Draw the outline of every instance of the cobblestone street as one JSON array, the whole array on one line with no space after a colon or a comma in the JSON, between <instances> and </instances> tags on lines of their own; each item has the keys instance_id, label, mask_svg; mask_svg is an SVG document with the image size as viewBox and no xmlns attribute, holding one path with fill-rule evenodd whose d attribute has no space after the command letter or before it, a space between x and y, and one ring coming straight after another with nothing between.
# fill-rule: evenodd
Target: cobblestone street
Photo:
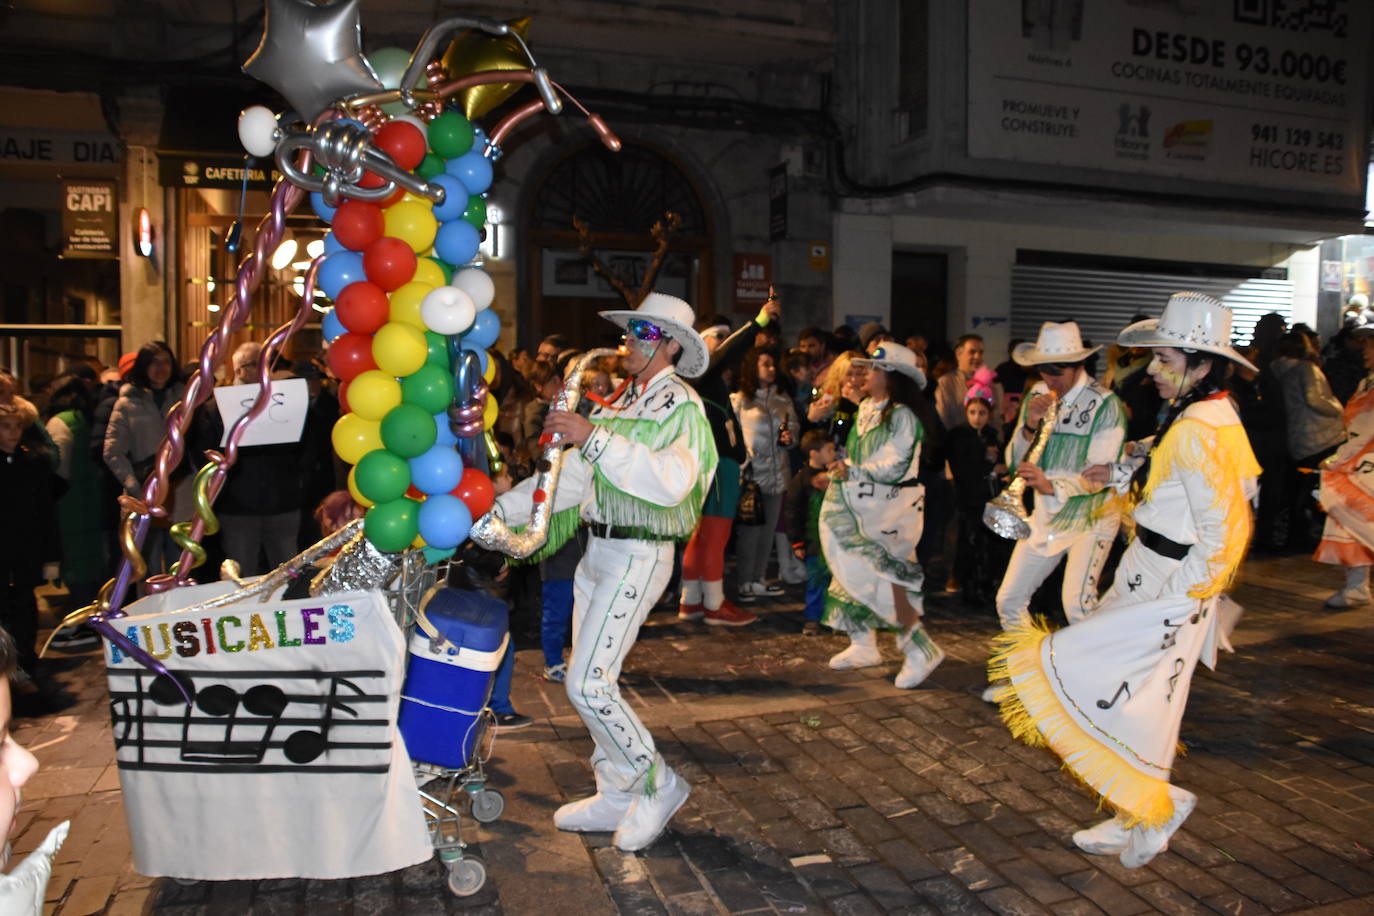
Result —
<instances>
[{"instance_id":1,"label":"cobblestone street","mask_svg":"<svg viewBox=\"0 0 1374 916\"><path fill-rule=\"evenodd\" d=\"M901 692L891 685L898 659L889 642L887 666L834 673L824 663L843 643L837 636L803 638L797 601L775 604L755 626L730 631L677 622L675 613L656 611L626 665L623 683L670 763L692 782L695 791L662 840L644 854L626 855L609 846L610 835L562 835L549 822L556 805L591 791L590 742L558 686L540 681L538 650L521 651L513 700L537 725L499 738L487 768L508 802L501 820L469 831L488 867L488 884L476 897L453 898L437 861L393 874L333 882L290 880L181 885L132 873L102 678L95 655L66 677L83 699L68 715L17 722L16 734L42 761L43 769L26 790L16 849L25 853L61 818L74 820L48 890L48 912L69 916L96 914L383 913L757 913L1256 914L1272 912L1372 913L1374 901L1374 610L1323 611L1340 573L1298 557L1250 560L1234 596L1247 610L1217 673L1198 669L1184 725L1175 781L1200 795L1200 805L1164 853L1138 871L1076 851L1069 835L1098 818L1090 796L1059 771L1049 752L1014 744L995 711L979 699L993 614L938 597L927 600L930 632L950 656L921 689Z\"/></svg>"}]
</instances>

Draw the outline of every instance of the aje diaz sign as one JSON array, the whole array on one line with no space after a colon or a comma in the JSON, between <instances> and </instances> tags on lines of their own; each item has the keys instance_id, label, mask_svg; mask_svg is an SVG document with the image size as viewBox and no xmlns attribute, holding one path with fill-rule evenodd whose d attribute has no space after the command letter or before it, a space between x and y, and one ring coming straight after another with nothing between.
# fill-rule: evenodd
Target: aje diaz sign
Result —
<instances>
[{"instance_id":1,"label":"aje diaz sign","mask_svg":"<svg viewBox=\"0 0 1374 916\"><path fill-rule=\"evenodd\" d=\"M115 181L71 179L63 182L63 258L118 258L118 224Z\"/></svg>"},{"instance_id":2,"label":"aje diaz sign","mask_svg":"<svg viewBox=\"0 0 1374 916\"><path fill-rule=\"evenodd\" d=\"M1145 4L1124 0L971 0L969 40L969 153L976 157L1084 167L1224 183L1357 195L1361 192L1368 82L1366 55L1374 8L1367 0L1239 0L1201 4Z\"/></svg>"}]
</instances>

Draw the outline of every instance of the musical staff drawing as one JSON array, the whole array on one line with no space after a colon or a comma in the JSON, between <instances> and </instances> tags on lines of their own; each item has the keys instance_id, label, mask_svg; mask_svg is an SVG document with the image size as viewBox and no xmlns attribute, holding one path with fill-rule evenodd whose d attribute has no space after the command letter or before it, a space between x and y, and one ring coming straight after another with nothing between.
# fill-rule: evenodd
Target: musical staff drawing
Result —
<instances>
[{"instance_id":1,"label":"musical staff drawing","mask_svg":"<svg viewBox=\"0 0 1374 916\"><path fill-rule=\"evenodd\" d=\"M390 724L382 671L277 671L197 672L198 685L186 671L173 671L194 702L188 707L172 678L138 669L107 668L111 681L110 707L118 764L123 769L198 772L386 772L390 754Z\"/></svg>"}]
</instances>

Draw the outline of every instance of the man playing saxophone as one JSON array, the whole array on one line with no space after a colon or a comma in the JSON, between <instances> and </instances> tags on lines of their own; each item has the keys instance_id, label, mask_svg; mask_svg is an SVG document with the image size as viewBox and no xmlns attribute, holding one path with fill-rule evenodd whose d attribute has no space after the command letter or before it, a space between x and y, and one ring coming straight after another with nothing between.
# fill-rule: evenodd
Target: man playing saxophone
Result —
<instances>
[{"instance_id":1,"label":"man playing saxophone","mask_svg":"<svg viewBox=\"0 0 1374 916\"><path fill-rule=\"evenodd\" d=\"M1080 621L1093 611L1098 597L1099 577L1120 522L1121 507L1110 489L1083 479L1081 471L1092 465L1119 460L1125 434L1126 414L1120 399L1086 372L1085 363L1100 347L1084 347L1077 324L1045 322L1034 344L1024 343L1015 348L1013 359L1020 365L1037 370L1042 378L1032 387L1022 406L1019 426L1007 444L1007 462L1035 493L1029 536L1017 542L995 601L1003 629L1026 624L1032 594L1066 557L1062 601L1069 623ZM1039 464L1023 461L1052 405L1057 406ZM1003 685L995 684L984 690L983 698L991 703Z\"/></svg>"}]
</instances>

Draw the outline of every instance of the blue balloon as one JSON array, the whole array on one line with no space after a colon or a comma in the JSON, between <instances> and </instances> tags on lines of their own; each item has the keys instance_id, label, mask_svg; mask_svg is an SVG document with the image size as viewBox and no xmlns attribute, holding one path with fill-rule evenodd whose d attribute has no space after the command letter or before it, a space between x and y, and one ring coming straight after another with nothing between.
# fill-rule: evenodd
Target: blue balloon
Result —
<instances>
[{"instance_id":1,"label":"blue balloon","mask_svg":"<svg viewBox=\"0 0 1374 916\"><path fill-rule=\"evenodd\" d=\"M446 413L442 412L434 415L437 428L437 434L435 447L453 447L458 444L458 437L452 432L448 418Z\"/></svg>"},{"instance_id":2,"label":"blue balloon","mask_svg":"<svg viewBox=\"0 0 1374 916\"><path fill-rule=\"evenodd\" d=\"M448 173L440 173L430 180L432 184L437 184L445 189L445 199L443 204L433 206L432 212L435 218L441 221L446 221L460 218L467 206L469 195L466 187L460 179Z\"/></svg>"},{"instance_id":3,"label":"blue balloon","mask_svg":"<svg viewBox=\"0 0 1374 916\"><path fill-rule=\"evenodd\" d=\"M334 233L331 231L324 235L324 254L333 254L339 252L349 250L335 237Z\"/></svg>"},{"instance_id":4,"label":"blue balloon","mask_svg":"<svg viewBox=\"0 0 1374 916\"><path fill-rule=\"evenodd\" d=\"M332 307L323 316L321 323L322 335L326 343L331 343L338 337L347 332L347 330L338 317L335 311Z\"/></svg>"},{"instance_id":5,"label":"blue balloon","mask_svg":"<svg viewBox=\"0 0 1374 916\"><path fill-rule=\"evenodd\" d=\"M460 499L448 493L430 495L420 506L418 523L420 534L429 546L442 550L458 546L467 538L472 524L471 512Z\"/></svg>"},{"instance_id":6,"label":"blue balloon","mask_svg":"<svg viewBox=\"0 0 1374 916\"><path fill-rule=\"evenodd\" d=\"M310 200L312 208L319 219L326 223L332 223L336 209L328 206L325 202L321 192L312 192L310 196Z\"/></svg>"},{"instance_id":7,"label":"blue balloon","mask_svg":"<svg viewBox=\"0 0 1374 916\"><path fill-rule=\"evenodd\" d=\"M469 345L465 340L462 349L465 351L477 354L479 361L482 375L485 375L489 362L489 356L487 352L484 348Z\"/></svg>"},{"instance_id":8,"label":"blue balloon","mask_svg":"<svg viewBox=\"0 0 1374 916\"><path fill-rule=\"evenodd\" d=\"M324 257L317 275L317 284L331 300L336 300L340 292L349 284L366 279L361 253L345 251Z\"/></svg>"},{"instance_id":9,"label":"blue balloon","mask_svg":"<svg viewBox=\"0 0 1374 916\"><path fill-rule=\"evenodd\" d=\"M462 265L471 261L477 254L480 244L480 235L478 230L465 220L453 219L444 223L439 227L434 243L434 250L440 259L451 265Z\"/></svg>"},{"instance_id":10,"label":"blue balloon","mask_svg":"<svg viewBox=\"0 0 1374 916\"><path fill-rule=\"evenodd\" d=\"M458 453L451 447L436 446L409 461L412 482L418 489L427 494L447 493L457 486L463 471L463 463Z\"/></svg>"},{"instance_id":11,"label":"blue balloon","mask_svg":"<svg viewBox=\"0 0 1374 916\"><path fill-rule=\"evenodd\" d=\"M499 316L491 309L485 309L477 313L476 318L472 326L462 337L463 346L478 349L489 348L495 344L499 336L501 328Z\"/></svg>"},{"instance_id":12,"label":"blue balloon","mask_svg":"<svg viewBox=\"0 0 1374 916\"><path fill-rule=\"evenodd\" d=\"M488 190L492 184L493 174L491 163L478 149L474 148L461 156L447 161L444 168L447 173L458 178L467 189L470 195L479 195Z\"/></svg>"}]
</instances>

